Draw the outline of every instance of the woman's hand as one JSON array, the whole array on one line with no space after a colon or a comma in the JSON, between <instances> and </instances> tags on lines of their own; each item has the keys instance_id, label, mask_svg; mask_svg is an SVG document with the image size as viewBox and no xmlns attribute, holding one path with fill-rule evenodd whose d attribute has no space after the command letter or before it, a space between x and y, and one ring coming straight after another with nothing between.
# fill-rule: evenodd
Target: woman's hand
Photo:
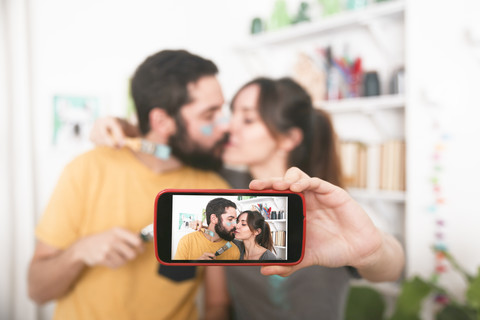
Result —
<instances>
[{"instance_id":1,"label":"woman's hand","mask_svg":"<svg viewBox=\"0 0 480 320\"><path fill-rule=\"evenodd\" d=\"M94 124L90 133L90 140L96 145L103 145L111 147L120 148L125 145L125 138L130 137L136 137L140 136L140 134L137 127L131 124L123 119L112 117L104 117L96 120Z\"/></svg>"},{"instance_id":2,"label":"woman's hand","mask_svg":"<svg viewBox=\"0 0 480 320\"><path fill-rule=\"evenodd\" d=\"M373 281L395 280L400 274L404 264L403 250L398 242L392 237L377 229L367 214L355 200L344 190L318 178L312 178L297 168L290 168L282 178L263 180L253 180L250 184L250 188L256 190L270 189L281 190L287 190L303 193L306 204L306 237L304 258L300 264L291 267L281 266L268 266L262 268L262 274L277 274L286 276L301 268L313 265L319 265L329 267L354 266L362 276Z\"/></svg>"},{"instance_id":3,"label":"woman's hand","mask_svg":"<svg viewBox=\"0 0 480 320\"><path fill-rule=\"evenodd\" d=\"M198 220L193 220L189 222L189 226L191 230L192 229L196 231L197 231L201 230L203 226L202 225L202 221Z\"/></svg>"}]
</instances>

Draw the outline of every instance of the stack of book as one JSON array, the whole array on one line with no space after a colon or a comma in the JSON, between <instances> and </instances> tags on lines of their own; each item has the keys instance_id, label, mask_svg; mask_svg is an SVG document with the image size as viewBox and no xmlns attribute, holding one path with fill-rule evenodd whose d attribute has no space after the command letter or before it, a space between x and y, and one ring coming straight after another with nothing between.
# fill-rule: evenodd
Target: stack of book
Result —
<instances>
[{"instance_id":1,"label":"stack of book","mask_svg":"<svg viewBox=\"0 0 480 320\"><path fill-rule=\"evenodd\" d=\"M272 239L275 246L286 246L286 231L273 231L272 234Z\"/></svg>"},{"instance_id":2,"label":"stack of book","mask_svg":"<svg viewBox=\"0 0 480 320\"><path fill-rule=\"evenodd\" d=\"M345 185L348 188L362 188L388 190L405 190L405 142L402 140L389 140L379 144L366 144L354 141L345 141L341 142L340 153Z\"/></svg>"}]
</instances>

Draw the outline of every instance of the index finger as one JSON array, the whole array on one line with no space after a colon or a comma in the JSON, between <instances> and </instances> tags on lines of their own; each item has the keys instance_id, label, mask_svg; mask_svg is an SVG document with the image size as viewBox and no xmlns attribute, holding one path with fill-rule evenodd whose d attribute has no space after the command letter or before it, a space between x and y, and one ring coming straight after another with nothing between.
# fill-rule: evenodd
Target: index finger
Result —
<instances>
[{"instance_id":1,"label":"index finger","mask_svg":"<svg viewBox=\"0 0 480 320\"><path fill-rule=\"evenodd\" d=\"M283 180L292 184L303 179L310 178L310 176L296 167L292 167L288 169L285 174Z\"/></svg>"},{"instance_id":2,"label":"index finger","mask_svg":"<svg viewBox=\"0 0 480 320\"><path fill-rule=\"evenodd\" d=\"M324 194L332 192L336 187L330 183L324 180L317 178L304 178L291 184L290 189L291 191L296 192L312 191L319 194Z\"/></svg>"},{"instance_id":3,"label":"index finger","mask_svg":"<svg viewBox=\"0 0 480 320\"><path fill-rule=\"evenodd\" d=\"M249 187L250 189L255 190L273 189L274 187L274 183L283 181L282 180L282 178L272 178L268 179L255 179L250 182Z\"/></svg>"},{"instance_id":4,"label":"index finger","mask_svg":"<svg viewBox=\"0 0 480 320\"><path fill-rule=\"evenodd\" d=\"M279 178L259 179L254 180L250 183L249 188L255 190L271 189L278 190L286 190L290 188L290 185L303 179L310 178L309 176L297 167L290 167L286 172L283 177Z\"/></svg>"}]
</instances>

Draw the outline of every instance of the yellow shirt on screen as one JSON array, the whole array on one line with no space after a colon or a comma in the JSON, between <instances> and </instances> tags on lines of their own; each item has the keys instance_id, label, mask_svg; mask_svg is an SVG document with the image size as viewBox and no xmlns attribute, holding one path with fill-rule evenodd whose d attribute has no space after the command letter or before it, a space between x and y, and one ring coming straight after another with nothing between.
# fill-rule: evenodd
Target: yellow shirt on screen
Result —
<instances>
[{"instance_id":1,"label":"yellow shirt on screen","mask_svg":"<svg viewBox=\"0 0 480 320\"><path fill-rule=\"evenodd\" d=\"M183 236L180 240L178 244L177 250L175 254L174 259L181 260L196 260L205 253L214 253L225 245L228 241L222 239L216 242L212 242L205 237L202 231L196 231ZM216 260L238 260L240 257L240 253L237 246L232 243L231 247L220 255L216 256Z\"/></svg>"},{"instance_id":2,"label":"yellow shirt on screen","mask_svg":"<svg viewBox=\"0 0 480 320\"><path fill-rule=\"evenodd\" d=\"M153 172L136 159L133 153L127 149L118 150L100 147L81 155L66 166L51 197L48 205L36 229L37 239L56 248L65 249L82 237L105 231L115 227L123 227L135 233L154 221L154 206L156 195L162 190L168 188L228 188L227 184L215 173L197 170L187 167L159 174ZM158 273L158 263L155 258L153 242L145 246L145 252L116 270L100 266L86 268L69 292L57 301L54 319L62 320L89 319L113 319L117 320L138 319L199 319L195 303L197 290L203 278L203 269L198 267L193 275L181 281L176 281Z\"/></svg>"}]
</instances>

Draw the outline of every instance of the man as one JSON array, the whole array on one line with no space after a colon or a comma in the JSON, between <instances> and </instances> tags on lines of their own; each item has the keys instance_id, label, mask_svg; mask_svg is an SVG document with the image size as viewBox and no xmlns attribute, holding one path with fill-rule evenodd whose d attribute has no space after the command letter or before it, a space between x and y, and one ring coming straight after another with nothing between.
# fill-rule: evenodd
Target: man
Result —
<instances>
[{"instance_id":1,"label":"man","mask_svg":"<svg viewBox=\"0 0 480 320\"><path fill-rule=\"evenodd\" d=\"M225 246L228 242L233 240L235 236L236 215L236 204L228 199L222 198L215 198L208 203L205 210L208 227L207 229L189 233L180 239L174 259L183 260L211 260L215 259L222 260L236 260L240 258L240 253L237 246L232 246L220 255L215 256L215 252Z\"/></svg>"},{"instance_id":2,"label":"man","mask_svg":"<svg viewBox=\"0 0 480 320\"><path fill-rule=\"evenodd\" d=\"M128 149L97 148L74 159L64 170L36 230L38 240L29 270L28 280L30 297L38 304L57 299L54 319L198 319L195 303L195 294L205 271L199 267L190 277L172 280L166 272L158 274L153 245L141 243L138 231L152 222L154 198L164 188L224 188L228 185L215 173L195 169L185 165L194 162L203 168L215 168L219 166L218 156L222 151L226 125L221 122L224 100L220 86L216 78L217 67L210 61L184 51L168 51L159 52L146 59L137 69L132 80L132 92L137 112L140 133L149 150L162 151L151 154L145 150L132 152Z\"/></svg>"}]
</instances>

